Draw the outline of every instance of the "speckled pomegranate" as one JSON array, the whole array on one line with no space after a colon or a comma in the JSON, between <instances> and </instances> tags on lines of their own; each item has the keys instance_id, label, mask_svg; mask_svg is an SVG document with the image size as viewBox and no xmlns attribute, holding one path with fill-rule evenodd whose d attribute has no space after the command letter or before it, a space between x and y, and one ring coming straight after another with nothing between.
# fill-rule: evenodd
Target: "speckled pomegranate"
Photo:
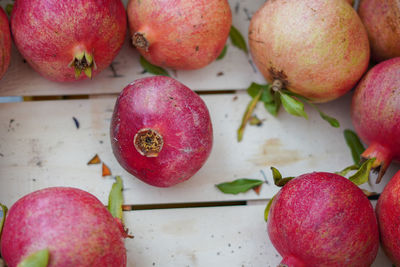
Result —
<instances>
[{"instance_id":1,"label":"speckled pomegranate","mask_svg":"<svg viewBox=\"0 0 400 267\"><path fill-rule=\"evenodd\" d=\"M48 249L50 256L48 267L95 266L106 266L119 267L126 266L126 252L123 240L125 236L120 220L113 218L111 214L96 197L82 190L64 187L52 187L31 193L18 200L10 209L6 218L1 239L1 255L9 267L15 267L26 257L42 249Z\"/></svg>"},{"instance_id":2,"label":"speckled pomegranate","mask_svg":"<svg viewBox=\"0 0 400 267\"><path fill-rule=\"evenodd\" d=\"M91 78L109 66L123 44L126 33L126 15L124 7L120 0L77 0L73 1L65 0L16 0L11 17L11 28L15 43L19 51L27 61L35 70L48 79L61 82L79 80Z\"/></svg>"},{"instance_id":3,"label":"speckled pomegranate","mask_svg":"<svg viewBox=\"0 0 400 267\"><path fill-rule=\"evenodd\" d=\"M11 54L11 36L10 32L8 19L7 16L2 8L0 6L0 79L2 78L8 68L10 62Z\"/></svg>"},{"instance_id":4,"label":"speckled pomegranate","mask_svg":"<svg viewBox=\"0 0 400 267\"><path fill-rule=\"evenodd\" d=\"M392 160L400 161L400 64L400 57L387 60L373 67L363 78L357 86L353 97L351 113L353 124L357 133L360 137L369 147L361 155L364 159L376 158L372 167L379 172L377 183L380 182L384 174Z\"/></svg>"},{"instance_id":5,"label":"speckled pomegranate","mask_svg":"<svg viewBox=\"0 0 400 267\"><path fill-rule=\"evenodd\" d=\"M383 248L386 254L396 266L400 266L400 227L399 229L400 221L400 208L399 204L400 198L400 171L398 171L385 187L381 195L378 200L376 210L379 226L381 242Z\"/></svg>"},{"instance_id":6,"label":"speckled pomegranate","mask_svg":"<svg viewBox=\"0 0 400 267\"><path fill-rule=\"evenodd\" d=\"M316 172L299 176L288 183L278 192L272 203L268 219L268 233L271 241L283 258L280 266L298 267L347 266L361 267L371 265L377 255L379 244L378 224L371 204L362 191L348 179L332 173Z\"/></svg>"},{"instance_id":7,"label":"speckled pomegranate","mask_svg":"<svg viewBox=\"0 0 400 267\"><path fill-rule=\"evenodd\" d=\"M131 174L148 184L160 187L168 187L182 182L193 176L203 165L211 152L213 137L212 125L208 110L203 100L189 88L172 78L161 76L155 76L137 80L126 86L119 96L115 105L110 130L110 134L113 152L119 163Z\"/></svg>"},{"instance_id":8,"label":"speckled pomegranate","mask_svg":"<svg viewBox=\"0 0 400 267\"><path fill-rule=\"evenodd\" d=\"M361 0L358 11L360 17L368 33L371 47L371 58L377 62L400 56L400 0Z\"/></svg>"},{"instance_id":9,"label":"speckled pomegranate","mask_svg":"<svg viewBox=\"0 0 400 267\"><path fill-rule=\"evenodd\" d=\"M268 82L279 81L280 86L310 99L315 102L324 102L332 100L341 96L353 88L366 70L369 62L370 53L367 33L356 11L347 3L341 0L293 0L277 1L271 0L266 2L254 15L251 20L248 37L251 54L256 65Z\"/></svg>"},{"instance_id":10,"label":"speckled pomegranate","mask_svg":"<svg viewBox=\"0 0 400 267\"><path fill-rule=\"evenodd\" d=\"M219 56L227 40L231 26L232 18L230 7L227 0L204 0L188 1L176 0L166 1L162 0L144 1L130 0L127 9L130 30L133 44L146 59L153 64L164 67L168 67L176 69L199 69L209 64Z\"/></svg>"}]
</instances>

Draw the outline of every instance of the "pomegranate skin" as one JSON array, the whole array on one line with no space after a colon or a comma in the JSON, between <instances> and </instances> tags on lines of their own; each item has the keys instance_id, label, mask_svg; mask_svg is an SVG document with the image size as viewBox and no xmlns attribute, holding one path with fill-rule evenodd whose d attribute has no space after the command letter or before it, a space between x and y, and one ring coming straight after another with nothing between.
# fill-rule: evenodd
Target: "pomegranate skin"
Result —
<instances>
[{"instance_id":1,"label":"pomegranate skin","mask_svg":"<svg viewBox=\"0 0 400 267\"><path fill-rule=\"evenodd\" d=\"M150 62L155 65L177 69L199 69L213 62L220 54L227 40L232 22L232 16L229 4L226 0L206 0L188 1L178 0L166 1L162 0L148 1L129 0L127 11L130 30L134 45L143 56ZM140 45L135 38L135 33L143 34L147 41L147 46Z\"/></svg>"},{"instance_id":2,"label":"pomegranate skin","mask_svg":"<svg viewBox=\"0 0 400 267\"><path fill-rule=\"evenodd\" d=\"M365 158L376 158L373 167L376 168L380 167L378 181L379 182L387 168L393 159L399 162L400 158L400 61L400 57L384 61L370 69L357 86L352 101L351 115L353 124L357 133L363 141L369 146L361 156Z\"/></svg>"},{"instance_id":3,"label":"pomegranate skin","mask_svg":"<svg viewBox=\"0 0 400 267\"><path fill-rule=\"evenodd\" d=\"M6 14L2 8L0 6L0 79L3 77L9 65L11 56L11 36L10 32L8 19Z\"/></svg>"},{"instance_id":4,"label":"pomegranate skin","mask_svg":"<svg viewBox=\"0 0 400 267\"><path fill-rule=\"evenodd\" d=\"M80 0L75 1L63 0L16 0L13 9L11 19L11 29L15 43L19 51L28 63L40 74L50 80L61 82L80 80L95 76L110 65L122 46L126 33L126 15L124 7L120 0L90 0L86 1ZM85 75L83 69L77 78L74 69L70 65L81 52L85 52L93 56L94 62L90 75Z\"/></svg>"},{"instance_id":5,"label":"pomegranate skin","mask_svg":"<svg viewBox=\"0 0 400 267\"><path fill-rule=\"evenodd\" d=\"M315 102L326 102L342 96L354 86L368 67L370 53L367 33L355 10L346 1L318 0L286 0L284 1L268 1L253 15L249 28L249 44L251 53L256 65L267 81L271 83L275 80L280 80L287 89L306 97Z\"/></svg>"},{"instance_id":6,"label":"pomegranate skin","mask_svg":"<svg viewBox=\"0 0 400 267\"><path fill-rule=\"evenodd\" d=\"M116 102L110 128L111 143L114 154L121 166L130 173L144 182L157 187L168 187L184 181L190 178L200 169L207 159L211 151L213 139L212 125L208 110L203 100L194 92L176 80L168 77L160 76L155 76L137 80L125 87ZM152 129L159 133L163 140L162 150L156 155L146 156L141 154L135 145L136 136L143 129Z\"/></svg>"},{"instance_id":7,"label":"pomegranate skin","mask_svg":"<svg viewBox=\"0 0 400 267\"><path fill-rule=\"evenodd\" d=\"M388 183L385 187L383 191L378 200L376 208L376 212L378 220L380 233L381 243L384 250L386 254L396 266L400 265L400 227L399 229L400 221L400 208L398 204L400 199L400 172L399 170Z\"/></svg>"},{"instance_id":8,"label":"pomegranate skin","mask_svg":"<svg viewBox=\"0 0 400 267\"><path fill-rule=\"evenodd\" d=\"M270 211L268 221L268 233L271 241L283 258L282 264L286 264L291 267L310 266L371 266L377 254L379 246L379 237L377 221L372 206L367 198L361 190L346 178L335 174L322 172L315 172L302 175L292 180L283 187L274 198Z\"/></svg>"},{"instance_id":9,"label":"pomegranate skin","mask_svg":"<svg viewBox=\"0 0 400 267\"><path fill-rule=\"evenodd\" d=\"M124 246L123 235L118 222L98 199L92 195L79 189L64 187L53 187L36 191L21 198L10 208L5 221L1 241L1 254L9 267L14 267L26 257L35 252L47 248L50 254L48 267L93 266L126 266L126 251Z\"/></svg>"},{"instance_id":10,"label":"pomegranate skin","mask_svg":"<svg viewBox=\"0 0 400 267\"><path fill-rule=\"evenodd\" d=\"M358 11L359 15L367 31L371 48L371 57L374 61L379 62L396 57L400 57L400 0L361 0Z\"/></svg>"}]
</instances>

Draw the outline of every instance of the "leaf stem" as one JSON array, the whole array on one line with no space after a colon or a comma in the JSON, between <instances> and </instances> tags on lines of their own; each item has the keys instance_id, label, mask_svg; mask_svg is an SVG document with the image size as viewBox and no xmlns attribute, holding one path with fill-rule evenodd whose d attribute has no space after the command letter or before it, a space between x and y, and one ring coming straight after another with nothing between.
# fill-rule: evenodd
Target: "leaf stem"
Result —
<instances>
[{"instance_id":1,"label":"leaf stem","mask_svg":"<svg viewBox=\"0 0 400 267\"><path fill-rule=\"evenodd\" d=\"M251 116L257 104L260 99L263 92L263 90L259 90L259 91L255 97L250 101L243 116L241 124L237 132L237 140L240 142L242 140L245 127Z\"/></svg>"}]
</instances>

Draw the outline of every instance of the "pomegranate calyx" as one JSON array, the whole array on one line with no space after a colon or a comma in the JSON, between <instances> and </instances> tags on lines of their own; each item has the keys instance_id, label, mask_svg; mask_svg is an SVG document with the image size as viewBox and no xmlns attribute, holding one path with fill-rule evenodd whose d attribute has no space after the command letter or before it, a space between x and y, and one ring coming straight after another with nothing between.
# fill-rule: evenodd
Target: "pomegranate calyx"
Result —
<instances>
[{"instance_id":1,"label":"pomegranate calyx","mask_svg":"<svg viewBox=\"0 0 400 267\"><path fill-rule=\"evenodd\" d=\"M145 128L141 129L135 134L134 139L134 145L137 151L142 155L148 157L157 157L160 152L161 152L163 145L163 139L161 135L156 130L148 128Z\"/></svg>"},{"instance_id":2,"label":"pomegranate calyx","mask_svg":"<svg viewBox=\"0 0 400 267\"><path fill-rule=\"evenodd\" d=\"M148 40L145 38L145 34L140 32L135 32L133 36L132 37L132 41L133 45L137 48L144 49L147 53L148 51L149 45L150 45Z\"/></svg>"},{"instance_id":3,"label":"pomegranate calyx","mask_svg":"<svg viewBox=\"0 0 400 267\"><path fill-rule=\"evenodd\" d=\"M392 160L393 156L391 151L387 148L375 142L376 143L371 143L371 144L361 155L361 159L364 161L370 159L375 158L375 160L372 165L372 170L376 173L378 173L378 176L376 180L376 184L380 183L384 175Z\"/></svg>"},{"instance_id":4,"label":"pomegranate calyx","mask_svg":"<svg viewBox=\"0 0 400 267\"><path fill-rule=\"evenodd\" d=\"M92 77L93 70L97 69L96 68L96 65L92 54L85 51L81 52L79 52L75 54L74 58L69 65L69 66L74 68L75 74L75 78L78 79L83 71L87 77L91 79Z\"/></svg>"}]
</instances>

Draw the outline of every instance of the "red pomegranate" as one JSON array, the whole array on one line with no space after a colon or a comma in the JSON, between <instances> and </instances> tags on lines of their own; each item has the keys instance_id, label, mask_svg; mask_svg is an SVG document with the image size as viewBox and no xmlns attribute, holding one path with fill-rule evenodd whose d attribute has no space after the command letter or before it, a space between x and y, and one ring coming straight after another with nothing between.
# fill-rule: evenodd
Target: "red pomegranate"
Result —
<instances>
[{"instance_id":1,"label":"red pomegranate","mask_svg":"<svg viewBox=\"0 0 400 267\"><path fill-rule=\"evenodd\" d=\"M308 98L315 102L326 102L339 97L351 89L361 77L368 67L370 53L367 33L355 10L347 2L340 0L286 0L284 1L268 1L253 15L249 28L249 43L252 56L256 65L268 82L273 83L276 90L284 88Z\"/></svg>"},{"instance_id":2,"label":"red pomegranate","mask_svg":"<svg viewBox=\"0 0 400 267\"><path fill-rule=\"evenodd\" d=\"M126 32L126 16L124 6L120 0L78 0L74 1L62 0L16 0L11 17L11 28L15 43L19 51L27 61L35 70L48 79L61 82L79 80L94 76L110 65L123 44Z\"/></svg>"},{"instance_id":3,"label":"red pomegranate","mask_svg":"<svg viewBox=\"0 0 400 267\"><path fill-rule=\"evenodd\" d=\"M362 21L363 22L368 33L371 47L371 55L372 59L378 62L396 57L400 57L400 0L361 0L358 12Z\"/></svg>"},{"instance_id":4,"label":"red pomegranate","mask_svg":"<svg viewBox=\"0 0 400 267\"><path fill-rule=\"evenodd\" d=\"M376 212L378 220L382 247L383 247L386 254L396 266L400 266L400 227L399 229L400 221L400 208L399 204L400 198L400 171L398 171L385 187L383 191L378 200L376 208Z\"/></svg>"},{"instance_id":5,"label":"red pomegranate","mask_svg":"<svg viewBox=\"0 0 400 267\"><path fill-rule=\"evenodd\" d=\"M61 187L54 187L40 190L29 194L20 199L10 208L5 221L1 239L1 255L9 267L15 267L28 256L40 250L48 249L50 254L48 267L95 266L126 266L126 252L123 241L125 234L121 226L120 220L113 218L111 214L97 198L86 192L75 188Z\"/></svg>"},{"instance_id":6,"label":"red pomegranate","mask_svg":"<svg viewBox=\"0 0 400 267\"><path fill-rule=\"evenodd\" d=\"M393 159L399 161L400 159L400 62L400 57L383 62L373 67L363 78L357 86L353 98L351 111L353 124L357 133L364 142L370 146L362 153L363 159L376 158L372 167L379 172L377 182L378 184Z\"/></svg>"},{"instance_id":7,"label":"red pomegranate","mask_svg":"<svg viewBox=\"0 0 400 267\"><path fill-rule=\"evenodd\" d=\"M127 9L129 23L133 44L148 61L155 65L177 69L199 69L209 64L219 56L226 42L230 30L232 18L230 7L227 0L208 0L186 1L178 0L166 1L162 0L142 1L130 0Z\"/></svg>"},{"instance_id":8,"label":"red pomegranate","mask_svg":"<svg viewBox=\"0 0 400 267\"><path fill-rule=\"evenodd\" d=\"M0 6L0 79L2 78L6 71L9 65L11 56L11 38L8 19L6 14L2 8Z\"/></svg>"},{"instance_id":9,"label":"red pomegranate","mask_svg":"<svg viewBox=\"0 0 400 267\"><path fill-rule=\"evenodd\" d=\"M358 267L369 266L374 262L379 246L378 224L371 204L362 191L354 184L346 178L332 173L315 172L299 176L284 185L275 197L272 203L268 219L268 232L271 242L283 258L280 266L296 267L351 266Z\"/></svg>"},{"instance_id":10,"label":"red pomegranate","mask_svg":"<svg viewBox=\"0 0 400 267\"><path fill-rule=\"evenodd\" d=\"M174 79L162 76L154 76L136 80L123 89L117 100L115 106L110 129L110 134L113 152L119 162L127 171L141 180L151 185L161 187L168 187L184 181L190 178L200 169L207 159L211 151L213 138L211 120L207 107L201 98L190 89Z\"/></svg>"}]
</instances>

